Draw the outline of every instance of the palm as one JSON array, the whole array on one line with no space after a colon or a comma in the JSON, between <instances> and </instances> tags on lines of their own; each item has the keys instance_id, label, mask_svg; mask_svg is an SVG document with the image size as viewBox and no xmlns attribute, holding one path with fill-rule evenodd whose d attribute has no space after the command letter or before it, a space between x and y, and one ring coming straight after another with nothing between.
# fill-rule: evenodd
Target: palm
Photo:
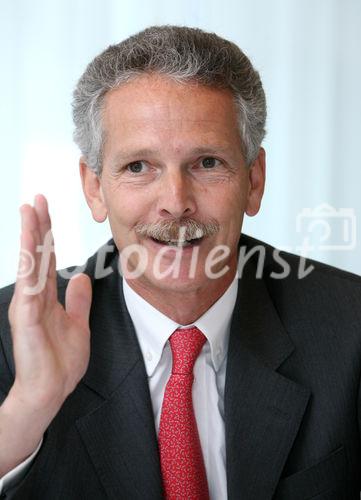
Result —
<instances>
[{"instance_id":1,"label":"palm","mask_svg":"<svg viewBox=\"0 0 361 500\"><path fill-rule=\"evenodd\" d=\"M23 397L29 397L40 405L45 405L61 401L73 390L85 372L89 359L90 345L88 320L91 301L91 285L88 276L81 274L71 279L67 287L65 309L58 301L56 283L56 265L54 252L48 252L48 260L45 251L37 252L37 246L45 243L45 247L52 243L50 235L51 225L46 199L38 195L34 207L26 206L22 207L22 228L21 245L22 251L32 255L34 260L34 267L31 272L18 277L9 312L9 318L12 330L16 373L15 384Z\"/></svg>"}]
</instances>

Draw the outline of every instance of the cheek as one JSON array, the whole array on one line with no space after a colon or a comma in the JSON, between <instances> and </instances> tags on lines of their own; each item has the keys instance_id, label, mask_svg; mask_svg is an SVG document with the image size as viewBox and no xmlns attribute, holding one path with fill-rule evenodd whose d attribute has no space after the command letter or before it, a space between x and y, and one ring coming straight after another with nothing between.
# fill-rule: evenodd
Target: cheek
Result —
<instances>
[{"instance_id":1,"label":"cheek","mask_svg":"<svg viewBox=\"0 0 361 500\"><path fill-rule=\"evenodd\" d=\"M129 234L137 223L147 221L149 217L150 209L148 205L138 196L132 195L128 192L123 194L118 192L117 196L108 203L108 214L109 222L113 232L120 234L124 233Z\"/></svg>"},{"instance_id":2,"label":"cheek","mask_svg":"<svg viewBox=\"0 0 361 500\"><path fill-rule=\"evenodd\" d=\"M112 206L109 212L109 221L112 227L117 228L121 228L122 227L130 229L136 224L138 220L136 210L133 210L131 206L127 206L123 204L117 204L119 205Z\"/></svg>"},{"instance_id":3,"label":"cheek","mask_svg":"<svg viewBox=\"0 0 361 500\"><path fill-rule=\"evenodd\" d=\"M243 217L246 204L246 195L239 190L235 189L230 193L229 189L221 199L220 197L214 205L214 216L219 222L221 227L220 236L224 243L228 244L232 247L237 245L241 231L243 221Z\"/></svg>"},{"instance_id":4,"label":"cheek","mask_svg":"<svg viewBox=\"0 0 361 500\"><path fill-rule=\"evenodd\" d=\"M126 189L122 186L118 185L118 183L113 181L113 182L108 181L104 186L103 191L105 202L108 212L109 220L113 222L113 224L121 224L131 220L136 215L139 204L134 200L136 199L132 194L129 189Z\"/></svg>"},{"instance_id":5,"label":"cheek","mask_svg":"<svg viewBox=\"0 0 361 500\"><path fill-rule=\"evenodd\" d=\"M236 222L241 220L246 207L247 203L246 193L242 191L236 186L231 190L226 190L219 196L214 200L214 205L215 211L217 211L222 222L227 223Z\"/></svg>"}]
</instances>

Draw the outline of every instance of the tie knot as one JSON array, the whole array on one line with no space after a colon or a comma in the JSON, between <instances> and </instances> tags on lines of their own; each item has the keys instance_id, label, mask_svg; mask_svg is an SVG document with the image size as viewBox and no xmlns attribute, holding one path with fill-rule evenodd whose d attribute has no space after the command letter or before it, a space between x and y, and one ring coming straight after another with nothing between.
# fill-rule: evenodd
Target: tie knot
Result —
<instances>
[{"instance_id":1,"label":"tie knot","mask_svg":"<svg viewBox=\"0 0 361 500\"><path fill-rule=\"evenodd\" d=\"M172 373L185 374L192 374L195 362L206 340L206 338L202 332L196 327L190 327L192 328L177 329L169 338L173 358Z\"/></svg>"}]
</instances>

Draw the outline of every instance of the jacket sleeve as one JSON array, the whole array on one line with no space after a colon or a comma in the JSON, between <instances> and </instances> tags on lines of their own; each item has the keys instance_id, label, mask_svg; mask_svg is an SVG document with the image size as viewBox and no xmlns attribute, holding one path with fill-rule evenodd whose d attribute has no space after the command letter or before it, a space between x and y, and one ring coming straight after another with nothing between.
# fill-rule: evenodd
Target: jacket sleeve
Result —
<instances>
[{"instance_id":1,"label":"jacket sleeve","mask_svg":"<svg viewBox=\"0 0 361 500\"><path fill-rule=\"evenodd\" d=\"M8 317L8 311L14 287L12 285L0 290L0 404L2 403L14 382L14 375L15 373L13 357L11 333Z\"/></svg>"}]
</instances>

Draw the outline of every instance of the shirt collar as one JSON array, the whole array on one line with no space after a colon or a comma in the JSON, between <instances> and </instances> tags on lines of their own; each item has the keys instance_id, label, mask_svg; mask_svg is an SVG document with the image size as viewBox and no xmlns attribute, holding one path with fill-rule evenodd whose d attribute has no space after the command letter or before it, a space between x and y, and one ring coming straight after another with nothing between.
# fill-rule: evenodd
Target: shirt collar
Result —
<instances>
[{"instance_id":1,"label":"shirt collar","mask_svg":"<svg viewBox=\"0 0 361 500\"><path fill-rule=\"evenodd\" d=\"M148 377L152 376L160 360L165 345L169 337L177 328L187 326L195 326L200 329L207 339L210 345L212 362L215 370L218 371L227 353L231 319L236 300L238 285L237 275L225 292L204 314L191 325L180 325L163 314L146 301L129 286L125 279L123 279L123 292L127 308L133 322L144 360Z\"/></svg>"}]
</instances>

